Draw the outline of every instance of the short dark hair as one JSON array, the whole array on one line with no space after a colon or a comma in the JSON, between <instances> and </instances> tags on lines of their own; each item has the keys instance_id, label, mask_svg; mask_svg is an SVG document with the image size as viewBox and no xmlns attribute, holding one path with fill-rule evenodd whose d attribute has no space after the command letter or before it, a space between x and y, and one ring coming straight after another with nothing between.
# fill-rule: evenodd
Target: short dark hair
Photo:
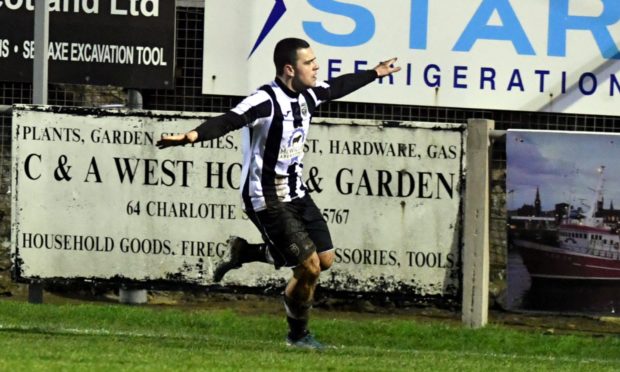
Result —
<instances>
[{"instance_id":1,"label":"short dark hair","mask_svg":"<svg viewBox=\"0 0 620 372\"><path fill-rule=\"evenodd\" d=\"M296 38L286 38L279 41L276 45L274 49L274 62L276 69L277 75L282 73L285 65L288 64L295 65L297 61L297 49L309 48L310 46L308 42L302 39Z\"/></svg>"}]
</instances>

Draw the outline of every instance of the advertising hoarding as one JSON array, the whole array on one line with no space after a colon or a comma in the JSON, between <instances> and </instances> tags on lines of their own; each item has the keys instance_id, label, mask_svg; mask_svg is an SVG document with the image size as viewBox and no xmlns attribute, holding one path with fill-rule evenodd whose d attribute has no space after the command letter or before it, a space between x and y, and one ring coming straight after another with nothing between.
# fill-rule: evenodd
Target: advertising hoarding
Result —
<instances>
[{"instance_id":1,"label":"advertising hoarding","mask_svg":"<svg viewBox=\"0 0 620 372\"><path fill-rule=\"evenodd\" d=\"M59 0L50 2L49 45L49 81L55 83L114 85L129 88L172 88L174 84L175 44L175 2L164 0L115 0L109 1L87 0L77 1ZM32 82L34 50L34 0L9 0L0 2L0 81Z\"/></svg>"},{"instance_id":2,"label":"advertising hoarding","mask_svg":"<svg viewBox=\"0 0 620 372\"><path fill-rule=\"evenodd\" d=\"M311 44L321 67L320 78L325 80L343 73L372 68L379 62L395 56L403 70L391 77L379 80L365 90L346 97L345 101L410 105L611 115L620 115L620 3L614 0L464 0L432 1L428 0L388 1L357 0L344 2L332 0L273 1L205 0L205 23L203 93L245 96L275 74L272 59L273 49L278 40L288 37L304 38Z\"/></svg>"},{"instance_id":3,"label":"advertising hoarding","mask_svg":"<svg viewBox=\"0 0 620 372\"><path fill-rule=\"evenodd\" d=\"M159 112L122 113L111 111L18 106L13 115L12 256L20 279L52 279L61 278L173 282L210 285L214 267L226 253L226 241L230 235L242 236L251 242L260 243L262 237L240 209L239 178L241 169L240 132L233 132L216 140L158 151L154 144L163 133L185 133L206 118L188 114ZM386 127L377 122L363 121L345 123L334 120L320 120L313 126L306 144L305 182L328 224L335 244L335 265L321 277L321 285L337 290L356 291L379 291L456 296L459 288L460 256L460 215L465 129L459 124L402 123ZM275 270L269 264L253 263L232 271L224 278L224 285L262 286L283 284L290 276L290 269Z\"/></svg>"}]
</instances>

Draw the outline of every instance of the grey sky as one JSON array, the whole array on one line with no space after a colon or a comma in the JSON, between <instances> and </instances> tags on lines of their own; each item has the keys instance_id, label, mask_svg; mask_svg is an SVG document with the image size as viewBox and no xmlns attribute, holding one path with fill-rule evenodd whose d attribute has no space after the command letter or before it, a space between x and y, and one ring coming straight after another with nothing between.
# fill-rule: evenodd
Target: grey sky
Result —
<instances>
[{"instance_id":1,"label":"grey sky","mask_svg":"<svg viewBox=\"0 0 620 372\"><path fill-rule=\"evenodd\" d=\"M597 185L599 179L597 169L601 166L605 166L604 177L604 190L605 208L609 208L609 202L614 201L614 208L620 209L620 135L573 132L532 131L510 130L507 136L507 203L510 210L516 209L524 204L533 204L537 186L540 190L543 211L553 209L556 203L567 202L583 207L582 202L589 205L594 195L593 190Z\"/></svg>"}]
</instances>

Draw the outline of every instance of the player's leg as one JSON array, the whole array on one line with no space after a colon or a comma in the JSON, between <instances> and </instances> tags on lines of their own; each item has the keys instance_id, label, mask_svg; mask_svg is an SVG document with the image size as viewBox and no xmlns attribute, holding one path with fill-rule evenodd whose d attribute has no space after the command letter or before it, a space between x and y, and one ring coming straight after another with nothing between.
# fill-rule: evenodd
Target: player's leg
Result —
<instances>
[{"instance_id":1,"label":"player's leg","mask_svg":"<svg viewBox=\"0 0 620 372\"><path fill-rule=\"evenodd\" d=\"M316 348L323 347L310 334L307 328L310 309L314 299L314 294L318 281L321 272L330 268L334 261L335 255L328 227L321 213L308 194L297 202L297 212L303 223L307 236L314 246L315 253L295 268L293 275L285 290L285 303L290 332L289 331L288 343L303 347Z\"/></svg>"},{"instance_id":2,"label":"player's leg","mask_svg":"<svg viewBox=\"0 0 620 372\"><path fill-rule=\"evenodd\" d=\"M320 261L321 271L328 270L333 264L335 257L335 253L330 232L328 226L323 217L320 210L313 201L309 194L308 194L302 198L303 206L303 214L302 212L303 221L310 238L315 244L318 255Z\"/></svg>"},{"instance_id":3,"label":"player's leg","mask_svg":"<svg viewBox=\"0 0 620 372\"><path fill-rule=\"evenodd\" d=\"M312 302L314 291L321 269L320 260L316 252L316 247L308 233L302 216L304 207L303 203L299 198L292 201L272 206L268 209L257 213L258 221L266 238L270 243L271 253L276 260L282 262L287 266L293 267L293 275L286 287L284 295L284 301L289 327L287 338L287 343L294 346L312 348L318 348L323 347L310 334L307 328L309 313Z\"/></svg>"},{"instance_id":4,"label":"player's leg","mask_svg":"<svg viewBox=\"0 0 620 372\"><path fill-rule=\"evenodd\" d=\"M231 236L227 242L227 249L226 256L219 262L214 271L213 278L214 282L220 282L224 276L228 271L242 267L243 264L253 262L260 262L274 264L274 261L270 253L267 243L253 244L248 243L245 239L235 236ZM254 212L247 212L248 216L258 229L262 232L260 225Z\"/></svg>"},{"instance_id":5,"label":"player's leg","mask_svg":"<svg viewBox=\"0 0 620 372\"><path fill-rule=\"evenodd\" d=\"M317 281L320 274L320 259L314 251L310 257L309 257L298 266L293 269L293 276L289 281L284 292L284 301L289 329L287 340L289 344L293 344L298 341L309 335L308 326L310 308L311 308Z\"/></svg>"},{"instance_id":6,"label":"player's leg","mask_svg":"<svg viewBox=\"0 0 620 372\"><path fill-rule=\"evenodd\" d=\"M330 267L333 262L334 254L332 250L319 254L315 253L301 264L293 269L293 276L288 283L284 295L284 300L289 328L289 332L287 336L287 344L291 346L314 349L323 349L324 345L317 341L308 330L309 313L314 299L314 294L321 271Z\"/></svg>"},{"instance_id":7,"label":"player's leg","mask_svg":"<svg viewBox=\"0 0 620 372\"><path fill-rule=\"evenodd\" d=\"M214 282L220 282L226 273L234 269L240 268L243 264L253 262L260 262L273 264L273 260L272 260L268 250L267 244L263 243L257 244L251 244L241 237L231 236L227 242L227 250L226 254L216 267L214 271L213 278Z\"/></svg>"}]
</instances>

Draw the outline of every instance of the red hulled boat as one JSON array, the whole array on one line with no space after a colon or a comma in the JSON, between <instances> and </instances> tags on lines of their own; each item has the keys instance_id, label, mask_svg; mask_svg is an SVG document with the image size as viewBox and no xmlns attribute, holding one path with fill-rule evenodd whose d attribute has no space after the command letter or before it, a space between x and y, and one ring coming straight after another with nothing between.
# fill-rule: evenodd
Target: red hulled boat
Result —
<instances>
[{"instance_id":1,"label":"red hulled boat","mask_svg":"<svg viewBox=\"0 0 620 372\"><path fill-rule=\"evenodd\" d=\"M588 280L620 280L620 235L609 226L605 225L603 219L595 217L598 201L602 198L603 176L604 166L599 169L600 178L595 197L587 214L579 219L571 219L569 213L566 221L558 226L556 235L553 241L529 238L519 237L513 238L513 244L518 247L526 267L532 277L538 278Z\"/></svg>"}]
</instances>

